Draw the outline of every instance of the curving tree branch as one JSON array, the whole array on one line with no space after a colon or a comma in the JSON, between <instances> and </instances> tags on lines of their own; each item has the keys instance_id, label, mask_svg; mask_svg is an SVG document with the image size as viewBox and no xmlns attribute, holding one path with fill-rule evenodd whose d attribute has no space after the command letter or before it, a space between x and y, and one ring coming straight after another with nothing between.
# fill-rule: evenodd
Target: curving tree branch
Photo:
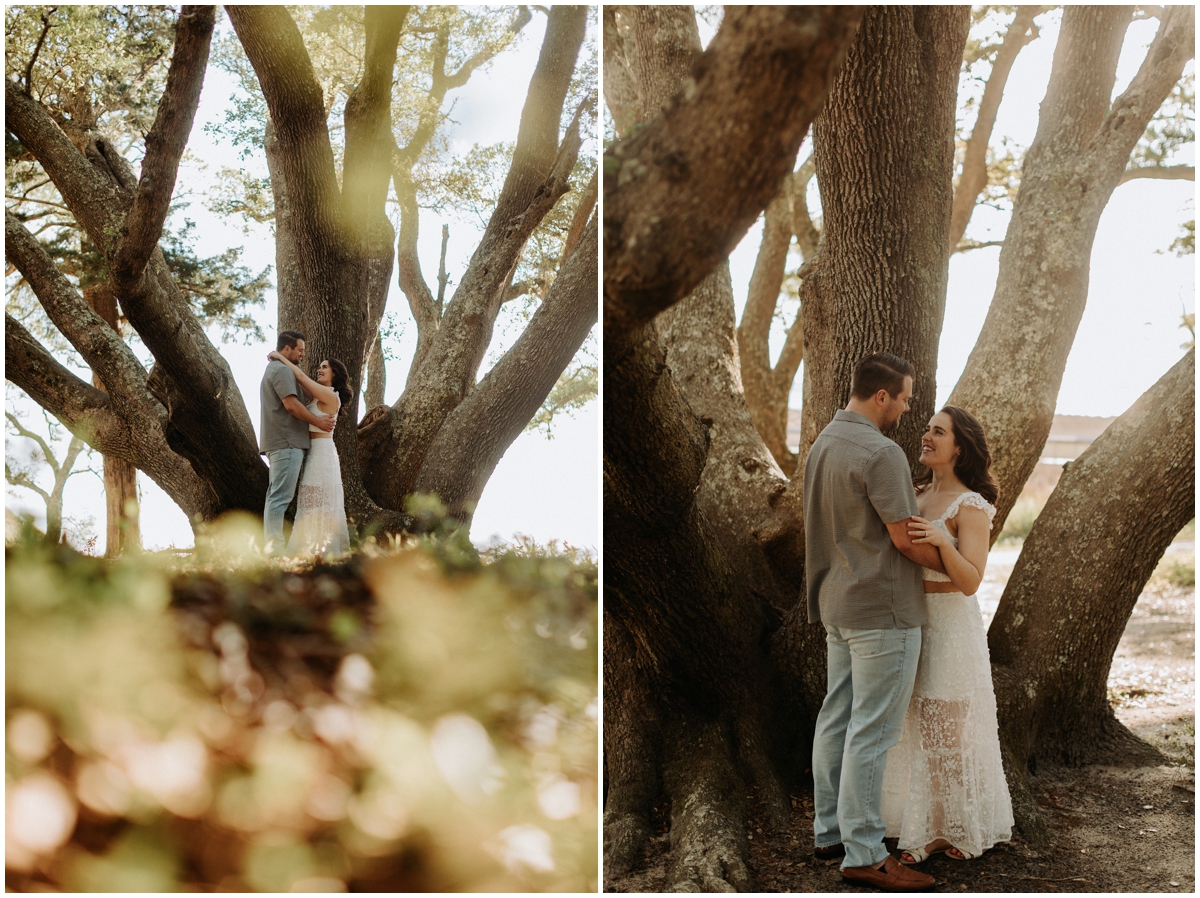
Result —
<instances>
[{"instance_id":1,"label":"curving tree branch","mask_svg":"<svg viewBox=\"0 0 1200 898\"><path fill-rule=\"evenodd\" d=\"M666 113L605 153L605 341L612 347L624 344L626 336L692 291L720 260L725 258L772 196L793 163L801 138L821 107L832 72L844 56L863 9L851 7L729 7L719 31L680 94ZM728 152L734 146L756 146L754 154ZM728 127L713 130L708 123L728 120ZM774 110L769 118L757 113L763 108Z\"/></svg>"},{"instance_id":2,"label":"curving tree branch","mask_svg":"<svg viewBox=\"0 0 1200 898\"><path fill-rule=\"evenodd\" d=\"M53 323L81 354L86 362L104 383L110 395L120 396L126 403L149 397L146 387L146 373L132 351L112 328L88 304L61 272L40 244L23 226L19 219L6 208L5 257L19 269Z\"/></svg>"},{"instance_id":3,"label":"curving tree branch","mask_svg":"<svg viewBox=\"0 0 1200 898\"><path fill-rule=\"evenodd\" d=\"M183 6L177 26L175 47L164 91L154 125L145 138L146 150L138 186L112 257L111 272L117 283L135 281L141 276L160 238L173 194L179 165L194 119L205 75L216 11L214 6Z\"/></svg>"},{"instance_id":4,"label":"curving tree branch","mask_svg":"<svg viewBox=\"0 0 1200 898\"><path fill-rule=\"evenodd\" d=\"M520 338L449 417L427 453L428 461L417 480L413 491L435 493L444 500L451 515L468 521L499 459L541 406L597 319L598 227L596 217L592 216L579 242Z\"/></svg>"}]
</instances>

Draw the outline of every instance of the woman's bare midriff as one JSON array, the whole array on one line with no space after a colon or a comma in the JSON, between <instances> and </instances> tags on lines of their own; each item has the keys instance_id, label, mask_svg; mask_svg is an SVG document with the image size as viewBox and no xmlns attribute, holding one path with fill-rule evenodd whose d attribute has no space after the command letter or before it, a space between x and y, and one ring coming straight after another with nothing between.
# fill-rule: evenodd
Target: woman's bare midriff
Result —
<instances>
[{"instance_id":1,"label":"woman's bare midriff","mask_svg":"<svg viewBox=\"0 0 1200 898\"><path fill-rule=\"evenodd\" d=\"M333 434L324 432L310 432L310 437L314 439L328 439L332 438Z\"/></svg>"},{"instance_id":2,"label":"woman's bare midriff","mask_svg":"<svg viewBox=\"0 0 1200 898\"><path fill-rule=\"evenodd\" d=\"M961 590L951 582L927 580L923 582L925 593L940 593L961 592Z\"/></svg>"}]
</instances>

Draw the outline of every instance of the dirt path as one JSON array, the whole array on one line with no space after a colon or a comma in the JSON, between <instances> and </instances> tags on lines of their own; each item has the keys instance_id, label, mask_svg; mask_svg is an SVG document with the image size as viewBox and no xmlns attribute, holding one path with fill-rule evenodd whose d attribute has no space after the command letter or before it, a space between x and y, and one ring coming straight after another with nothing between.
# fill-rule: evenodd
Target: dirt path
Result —
<instances>
[{"instance_id":1,"label":"dirt path","mask_svg":"<svg viewBox=\"0 0 1200 898\"><path fill-rule=\"evenodd\" d=\"M968 864L937 856L920 867L938 878L940 892L1195 892L1195 748L1194 587L1181 588L1153 579L1138 601L1114 658L1108 685L1119 719L1172 758L1172 763L1154 768L1040 768L1030 781L1054 838L1049 848L1033 849L1018 836ZM787 832L773 833L751 816L751 869L760 890L784 892L863 892L841 883L837 862L821 863L812 858L812 790L794 793L792 822ZM643 863L628 876L605 880L606 892L663 891L669 842L665 809L661 809L660 834L647 849ZM1017 553L993 552L979 603L989 623ZM1178 543L1172 546L1167 559L1194 557L1194 544Z\"/></svg>"}]
</instances>

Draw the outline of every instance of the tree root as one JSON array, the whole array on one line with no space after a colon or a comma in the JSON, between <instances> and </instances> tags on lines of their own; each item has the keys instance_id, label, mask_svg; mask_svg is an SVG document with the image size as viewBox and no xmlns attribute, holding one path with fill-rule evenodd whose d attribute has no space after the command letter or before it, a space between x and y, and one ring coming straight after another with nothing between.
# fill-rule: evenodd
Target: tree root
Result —
<instances>
[{"instance_id":1,"label":"tree root","mask_svg":"<svg viewBox=\"0 0 1200 898\"><path fill-rule=\"evenodd\" d=\"M603 848L605 874L611 876L619 876L628 873L640 858L643 847L647 844L650 834L650 821L645 815L633 812L615 813L606 811L603 823L604 844Z\"/></svg>"},{"instance_id":2,"label":"tree root","mask_svg":"<svg viewBox=\"0 0 1200 898\"><path fill-rule=\"evenodd\" d=\"M743 796L747 788L736 772L728 750L728 734L717 721L687 722L675 741L678 750L664 772L664 784L671 799L671 822L672 860L667 873L667 890L675 892L711 891L716 892L752 891L755 887L747 865L748 844Z\"/></svg>"}]
</instances>

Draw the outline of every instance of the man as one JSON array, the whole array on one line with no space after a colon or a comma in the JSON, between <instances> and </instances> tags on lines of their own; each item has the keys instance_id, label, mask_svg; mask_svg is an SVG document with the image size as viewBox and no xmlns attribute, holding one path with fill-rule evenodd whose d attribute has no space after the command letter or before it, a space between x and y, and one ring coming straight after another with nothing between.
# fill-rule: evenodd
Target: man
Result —
<instances>
[{"instance_id":1,"label":"man","mask_svg":"<svg viewBox=\"0 0 1200 898\"><path fill-rule=\"evenodd\" d=\"M267 456L270 472L264 511L264 534L267 552L277 555L284 548L283 527L284 514L294 495L306 452L310 446L309 425L314 425L327 432L333 431L334 417L322 414L314 414L306 408L298 382L292 371L280 361L272 360L268 364L260 385L260 453ZM298 365L305 355L305 336L297 331L281 331L277 341L277 351Z\"/></svg>"},{"instance_id":2,"label":"man","mask_svg":"<svg viewBox=\"0 0 1200 898\"><path fill-rule=\"evenodd\" d=\"M825 624L828 648L828 691L817 721L813 750L815 854L819 860L843 857L842 879L891 891L917 891L934 886L935 878L903 866L881 844L885 833L880 811L885 755L898 740L914 684L926 611L920 565L943 570L937 548L910 543L906 521L917 512L909 465L902 449L884 434L894 430L909 407L914 371L910 363L887 352L862 358L853 373L850 401L816 439L805 465L804 501L809 622Z\"/></svg>"}]
</instances>

